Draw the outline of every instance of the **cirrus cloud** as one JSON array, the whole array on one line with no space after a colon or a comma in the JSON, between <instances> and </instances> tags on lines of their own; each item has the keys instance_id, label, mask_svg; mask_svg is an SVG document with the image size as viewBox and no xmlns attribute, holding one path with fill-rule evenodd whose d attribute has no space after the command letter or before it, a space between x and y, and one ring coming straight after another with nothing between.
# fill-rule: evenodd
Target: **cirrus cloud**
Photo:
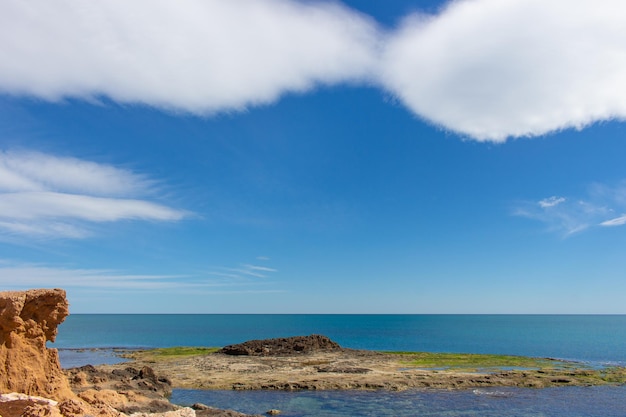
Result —
<instances>
[{"instance_id":1,"label":"cirrus cloud","mask_svg":"<svg viewBox=\"0 0 626 417\"><path fill-rule=\"evenodd\" d=\"M217 276L211 273L201 273L168 275L164 274L136 274L118 270L106 269L80 268L34 263L27 263L0 258L0 287L20 290L32 288L66 288L72 291L85 290L110 291L113 295L135 290L159 292L165 294L192 292L194 293L217 294L284 292L285 291L274 287L274 283L255 280L235 279L227 275ZM234 278L243 278L239 275Z\"/></svg>"},{"instance_id":2,"label":"cirrus cloud","mask_svg":"<svg viewBox=\"0 0 626 417\"><path fill-rule=\"evenodd\" d=\"M149 194L153 183L145 177L126 170L75 158L62 157L34 152L22 152L0 151L0 231L6 234L48 237L81 238L89 234L86 224L127 220L176 221L189 214L183 211L143 199L128 197Z\"/></svg>"},{"instance_id":3,"label":"cirrus cloud","mask_svg":"<svg viewBox=\"0 0 626 417\"><path fill-rule=\"evenodd\" d=\"M569 198L553 196L537 201L527 201L517 204L514 210L515 215L537 220L545 224L549 231L555 232L567 237L597 226L608 227L614 227L626 225L626 215L622 213L626 212L626 180L614 186L598 183L590 184L584 196L577 198Z\"/></svg>"}]
</instances>

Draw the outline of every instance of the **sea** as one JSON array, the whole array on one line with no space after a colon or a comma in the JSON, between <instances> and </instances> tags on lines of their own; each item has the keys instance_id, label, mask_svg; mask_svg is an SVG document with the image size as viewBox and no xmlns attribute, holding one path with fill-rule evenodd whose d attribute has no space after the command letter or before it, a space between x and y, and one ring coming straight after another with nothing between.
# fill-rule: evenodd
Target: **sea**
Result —
<instances>
[{"instance_id":1,"label":"sea","mask_svg":"<svg viewBox=\"0 0 626 417\"><path fill-rule=\"evenodd\" d=\"M505 354L572 360L596 367L626 366L626 315L84 315L72 315L60 326L56 342L48 345L59 349L62 367L119 362L119 350L180 346L220 347L249 340L322 333L347 348L387 351L414 351ZM626 386L601 386L597 387L567 387L536 389L494 387L486 389L446 390L421 389L400 392L378 391L299 391L293 392L257 391L174 390L170 401L182 405L190 405L197 402L251 414L263 414L270 409L280 409L284 417L343 416L430 416L445 417L509 416L626 417Z\"/></svg>"}]
</instances>

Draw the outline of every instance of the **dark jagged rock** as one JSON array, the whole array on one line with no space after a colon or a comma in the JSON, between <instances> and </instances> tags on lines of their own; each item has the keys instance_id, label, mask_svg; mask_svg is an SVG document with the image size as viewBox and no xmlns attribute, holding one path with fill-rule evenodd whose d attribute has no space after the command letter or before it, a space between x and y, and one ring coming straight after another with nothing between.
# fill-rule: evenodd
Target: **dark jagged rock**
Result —
<instances>
[{"instance_id":1,"label":"dark jagged rock","mask_svg":"<svg viewBox=\"0 0 626 417\"><path fill-rule=\"evenodd\" d=\"M219 353L230 355L263 356L285 356L318 352L334 352L342 350L341 346L327 337L322 335L311 335L307 336L299 336L284 338L280 338L248 341L240 344L230 345L221 349Z\"/></svg>"}]
</instances>

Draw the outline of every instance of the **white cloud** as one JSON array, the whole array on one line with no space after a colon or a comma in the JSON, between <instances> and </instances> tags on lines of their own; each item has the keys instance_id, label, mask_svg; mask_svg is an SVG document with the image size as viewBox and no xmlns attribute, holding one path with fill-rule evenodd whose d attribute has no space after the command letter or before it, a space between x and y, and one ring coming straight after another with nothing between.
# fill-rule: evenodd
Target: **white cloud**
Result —
<instances>
[{"instance_id":1,"label":"white cloud","mask_svg":"<svg viewBox=\"0 0 626 417\"><path fill-rule=\"evenodd\" d=\"M39 222L27 223L16 221L0 221L0 231L4 230L6 232L12 235L26 235L32 237L53 237L73 238L75 239L89 237L89 233L84 227L80 227L65 223L53 222Z\"/></svg>"},{"instance_id":2,"label":"white cloud","mask_svg":"<svg viewBox=\"0 0 626 417\"><path fill-rule=\"evenodd\" d=\"M580 129L597 121L626 119L626 8L621 0L453 0L437 15L412 15L399 28L384 33L373 20L336 3L287 0L103 0L95 2L87 0L30 1L6 0L0 4L0 92L58 100L68 97L95 99L102 95L122 103L135 103L204 115L273 102L286 93L309 91L316 86L343 83L377 83L400 99L416 115L442 127L479 140L503 141L510 137L536 136L568 128Z\"/></svg>"},{"instance_id":3,"label":"white cloud","mask_svg":"<svg viewBox=\"0 0 626 417\"><path fill-rule=\"evenodd\" d=\"M378 39L376 26L372 21L337 4L270 0L138 0L130 2L123 0L60 0L53 3L43 0L26 1L10 0L2 3L0 17L0 90L13 94L26 94L53 100L69 97L89 98L105 95L119 102L142 103L157 107L203 114L273 101L286 92L304 92L319 84L330 84L367 78L375 62L375 51Z\"/></svg>"},{"instance_id":4,"label":"white cloud","mask_svg":"<svg viewBox=\"0 0 626 417\"><path fill-rule=\"evenodd\" d=\"M502 141L511 136L532 136L566 128L581 128L595 121L626 117L626 24L626 8L620 0L468 0L452 2L439 16L413 16L392 36L384 60L383 83L416 114L446 128L481 140Z\"/></svg>"},{"instance_id":5,"label":"white cloud","mask_svg":"<svg viewBox=\"0 0 626 417\"><path fill-rule=\"evenodd\" d=\"M132 194L150 194L152 182L137 174L107 165L71 158L65 158L33 152L0 152L0 231L14 235L25 235L39 237L83 238L89 234L86 223L110 222L122 220L176 221L186 216L186 212L141 199L127 197Z\"/></svg>"},{"instance_id":6,"label":"white cloud","mask_svg":"<svg viewBox=\"0 0 626 417\"><path fill-rule=\"evenodd\" d=\"M160 220L164 221L179 220L184 216L183 212L160 205L141 200L95 197L91 196L52 192L20 192L0 194L0 218L9 218L17 220L29 220L49 218L71 218L95 222L107 222L125 219Z\"/></svg>"},{"instance_id":7,"label":"white cloud","mask_svg":"<svg viewBox=\"0 0 626 417\"><path fill-rule=\"evenodd\" d=\"M597 226L619 226L626 225L626 215L616 216L616 212L624 212L626 208L626 182L622 182L614 186L596 183L589 186L584 196L578 199L553 196L536 202L524 202L517 205L514 210L514 214L540 221L547 225L549 230L567 237Z\"/></svg>"},{"instance_id":8,"label":"white cloud","mask_svg":"<svg viewBox=\"0 0 626 417\"><path fill-rule=\"evenodd\" d=\"M542 208L547 208L556 206L566 201L566 199L562 197L559 197L553 196L542 200L538 202L538 205Z\"/></svg>"},{"instance_id":9,"label":"white cloud","mask_svg":"<svg viewBox=\"0 0 626 417\"><path fill-rule=\"evenodd\" d=\"M87 192L93 195L129 195L149 188L153 183L146 178L127 170L70 157L62 157L30 151L17 152L0 150L0 191L42 191L48 189L53 189L70 193L82 193Z\"/></svg>"},{"instance_id":10,"label":"white cloud","mask_svg":"<svg viewBox=\"0 0 626 417\"><path fill-rule=\"evenodd\" d=\"M599 224L602 226L610 226L608 227L617 226L621 226L626 224L626 215L624 215L608 220L605 221Z\"/></svg>"}]
</instances>

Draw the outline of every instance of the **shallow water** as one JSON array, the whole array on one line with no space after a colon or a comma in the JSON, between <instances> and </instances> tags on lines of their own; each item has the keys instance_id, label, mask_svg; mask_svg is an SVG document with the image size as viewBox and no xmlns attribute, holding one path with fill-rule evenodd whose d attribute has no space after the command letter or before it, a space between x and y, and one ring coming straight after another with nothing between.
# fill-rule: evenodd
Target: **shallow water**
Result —
<instances>
[{"instance_id":1,"label":"shallow water","mask_svg":"<svg viewBox=\"0 0 626 417\"><path fill-rule=\"evenodd\" d=\"M241 412L260 415L271 409L280 409L283 417L336 417L371 416L408 417L417 416L440 417L496 417L506 416L529 417L626 417L626 387L565 387L541 389L501 388L450 391L446 390L428 390L397 392L377 391L307 391L293 392L271 391L228 391L174 390L171 401L185 406L198 402L221 408L229 408Z\"/></svg>"},{"instance_id":2,"label":"shallow water","mask_svg":"<svg viewBox=\"0 0 626 417\"><path fill-rule=\"evenodd\" d=\"M122 363L127 360L119 356L119 350L115 349L58 349L59 359L63 368L70 368L83 366L88 364L93 365L113 364Z\"/></svg>"}]
</instances>

